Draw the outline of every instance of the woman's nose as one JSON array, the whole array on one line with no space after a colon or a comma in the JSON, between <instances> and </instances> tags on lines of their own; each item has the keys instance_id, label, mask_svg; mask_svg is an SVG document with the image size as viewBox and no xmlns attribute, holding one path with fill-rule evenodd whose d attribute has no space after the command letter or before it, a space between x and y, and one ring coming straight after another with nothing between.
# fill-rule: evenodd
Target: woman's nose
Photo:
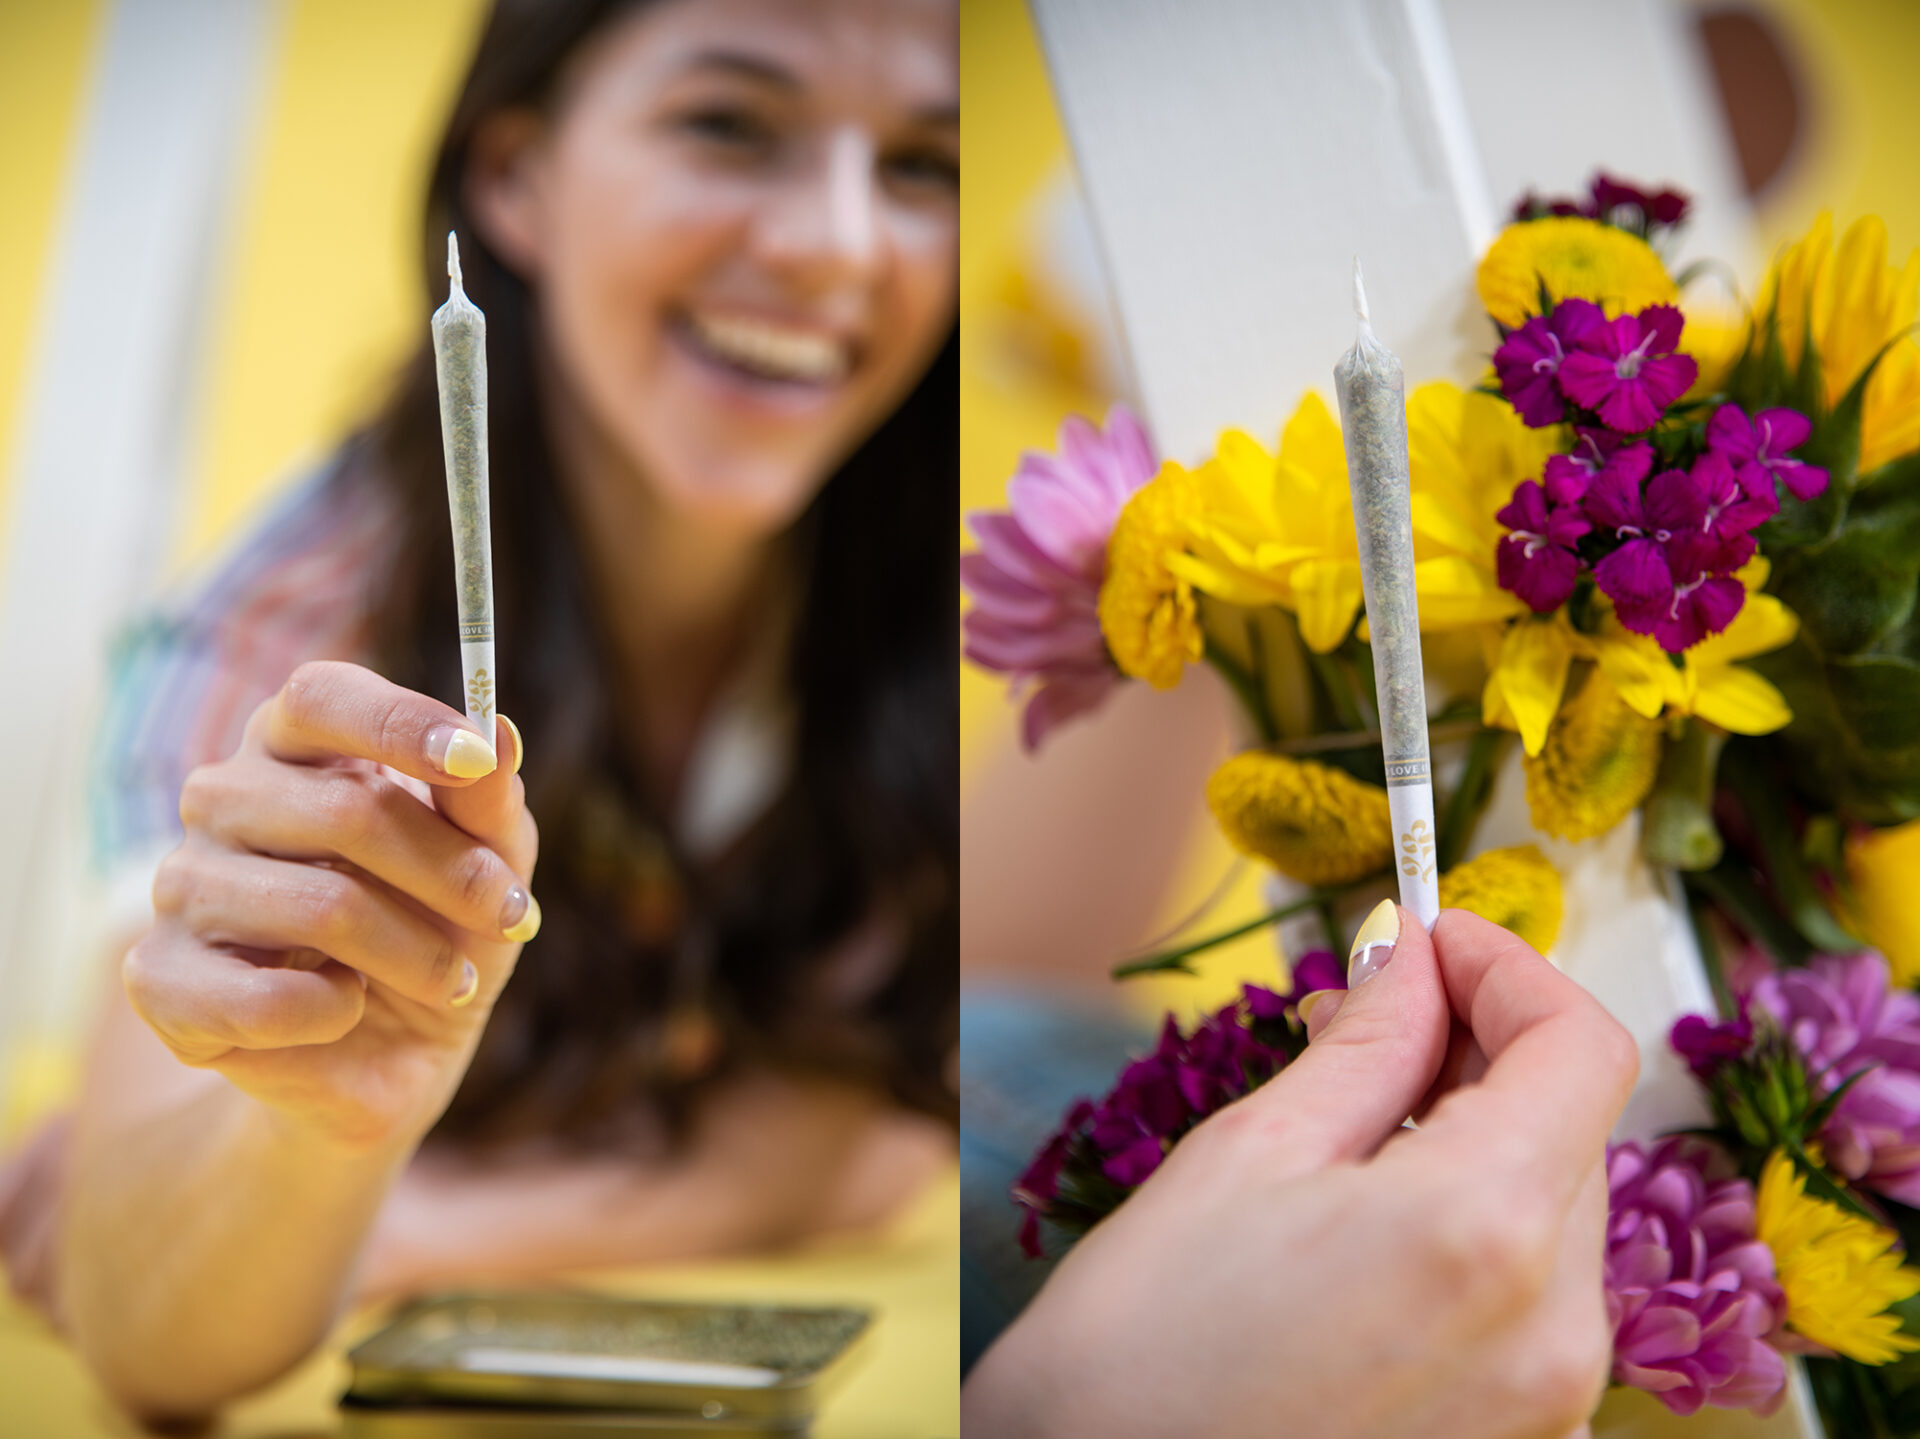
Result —
<instances>
[{"instance_id":1,"label":"woman's nose","mask_svg":"<svg viewBox=\"0 0 1920 1439\"><path fill-rule=\"evenodd\" d=\"M814 163L795 172L763 230L763 247L769 259L815 287L862 281L873 273L882 256L881 220L875 147L870 137L850 128L829 134Z\"/></svg>"}]
</instances>

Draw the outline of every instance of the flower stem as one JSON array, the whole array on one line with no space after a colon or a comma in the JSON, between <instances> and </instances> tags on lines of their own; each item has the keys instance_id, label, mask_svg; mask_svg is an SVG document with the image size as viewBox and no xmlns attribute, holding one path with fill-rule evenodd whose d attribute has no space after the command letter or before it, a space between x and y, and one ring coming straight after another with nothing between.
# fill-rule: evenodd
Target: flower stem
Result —
<instances>
[{"instance_id":1,"label":"flower stem","mask_svg":"<svg viewBox=\"0 0 1920 1439\"><path fill-rule=\"evenodd\" d=\"M1175 971L1191 975L1195 972L1185 961L1192 956L1313 908L1330 904L1345 894L1348 887L1338 889L1315 889L1298 899L1233 928L1188 944L1115 966L1110 973L1114 979L1123 979L1146 973Z\"/></svg>"},{"instance_id":2,"label":"flower stem","mask_svg":"<svg viewBox=\"0 0 1920 1439\"><path fill-rule=\"evenodd\" d=\"M1507 731L1474 723L1465 767L1449 798L1438 827L1436 861L1440 872L1445 873L1456 865L1470 843L1474 831L1491 798L1495 774L1509 735ZM1429 728L1430 740L1442 738L1438 728Z\"/></svg>"},{"instance_id":3,"label":"flower stem","mask_svg":"<svg viewBox=\"0 0 1920 1439\"><path fill-rule=\"evenodd\" d=\"M1272 744L1278 739L1278 732L1261 685L1252 673L1229 654L1210 635L1205 638L1204 656L1221 675L1240 700L1263 743Z\"/></svg>"}]
</instances>

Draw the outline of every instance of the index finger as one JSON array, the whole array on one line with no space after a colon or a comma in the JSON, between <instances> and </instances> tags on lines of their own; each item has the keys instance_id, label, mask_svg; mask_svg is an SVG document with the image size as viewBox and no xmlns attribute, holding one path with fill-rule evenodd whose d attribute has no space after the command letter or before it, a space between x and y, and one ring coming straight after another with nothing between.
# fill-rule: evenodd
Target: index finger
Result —
<instances>
[{"instance_id":1,"label":"index finger","mask_svg":"<svg viewBox=\"0 0 1920 1439\"><path fill-rule=\"evenodd\" d=\"M1408 1148L1438 1144L1462 1146L1494 1167L1536 1172L1569 1205L1596 1155L1601 1154L1637 1078L1639 1051L1625 1029L1585 990L1518 937L1467 911L1447 910L1430 932L1449 1002L1486 1057L1486 1071L1476 1082L1452 1092L1405 1142Z\"/></svg>"},{"instance_id":2,"label":"index finger","mask_svg":"<svg viewBox=\"0 0 1920 1439\"><path fill-rule=\"evenodd\" d=\"M435 786L463 786L494 772L498 762L490 739L476 731L464 714L439 701L396 685L362 666L339 661L313 661L298 667L266 709L263 742L270 755L290 763L310 763L338 756L369 760Z\"/></svg>"}]
</instances>

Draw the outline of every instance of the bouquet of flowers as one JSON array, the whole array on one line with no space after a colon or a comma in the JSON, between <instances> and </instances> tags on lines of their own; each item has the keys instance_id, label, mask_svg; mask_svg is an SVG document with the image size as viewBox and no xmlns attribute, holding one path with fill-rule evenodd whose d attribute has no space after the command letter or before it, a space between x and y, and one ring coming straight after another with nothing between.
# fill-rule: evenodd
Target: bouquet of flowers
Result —
<instances>
[{"instance_id":1,"label":"bouquet of flowers","mask_svg":"<svg viewBox=\"0 0 1920 1439\"><path fill-rule=\"evenodd\" d=\"M1435 745L1454 754L1435 835L1443 904L1470 908L1548 951L1561 923L1560 876L1530 843L1466 857L1505 750L1517 742L1533 827L1568 842L1603 835L1637 814L1643 857L1680 875L1721 1013L1682 1019L1672 1039L1712 1102L1713 1127L1611 1150L1607 1280L1617 1382L1652 1391L1673 1411L1778 1404L1789 1353L1804 1354L1835 1432L1920 1433L1920 1270L1902 1259L1920 1227L1920 913L1902 883L1920 864L1920 443L1920 252L1895 272L1879 220L1861 219L1836 243L1828 216L1780 255L1737 324L1690 310L1664 256L1688 202L1599 175L1583 199L1523 199L1478 266L1492 361L1481 385L1422 384L1407 401L1415 568ZM1249 743L1209 780L1207 801L1228 840L1306 891L1259 922L1318 912L1328 946L1296 957L1285 989L1248 986L1238 1002L1185 1030L1174 1018L1103 1100L1077 1104L1016 1186L1026 1247L1083 1232L1123 1201L1200 1119L1276 1074L1305 1044L1297 1004L1311 990L1340 984L1341 904L1392 875L1392 851L1345 453L1328 406L1308 394L1269 448L1233 430L1198 467L1156 458L1140 422L1116 407L1103 429L1069 419L1055 454L1025 457L1003 510L969 517L979 547L962 559L967 657L1014 679L1030 749L1131 679L1168 689L1202 661L1222 675L1243 709ZM1176 969L1245 926L1118 966L1116 974Z\"/></svg>"}]
</instances>

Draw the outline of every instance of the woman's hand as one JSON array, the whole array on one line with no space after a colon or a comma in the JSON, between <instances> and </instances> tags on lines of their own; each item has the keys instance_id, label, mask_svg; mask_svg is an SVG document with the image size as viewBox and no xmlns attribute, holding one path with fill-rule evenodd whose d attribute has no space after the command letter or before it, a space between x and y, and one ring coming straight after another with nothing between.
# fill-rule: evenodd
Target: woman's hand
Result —
<instances>
[{"instance_id":1,"label":"woman's hand","mask_svg":"<svg viewBox=\"0 0 1920 1439\"><path fill-rule=\"evenodd\" d=\"M352 664L305 664L253 714L234 757L192 771L180 797L187 837L163 863L153 886L155 923L124 960L123 977L132 1007L182 1062L217 1071L284 1121L337 1142L367 1148L410 1144L426 1132L452 1096L491 1008L540 916L528 889L538 838L518 775L518 734L497 720L493 752L459 712Z\"/></svg>"},{"instance_id":2,"label":"woman's hand","mask_svg":"<svg viewBox=\"0 0 1920 1439\"><path fill-rule=\"evenodd\" d=\"M1514 936L1463 911L1443 912L1430 937L1404 911L1386 910L1401 921L1390 959L1356 989L1313 1008L1310 1049L1275 1079L1195 1129L1133 1198L1081 1243L971 1377L965 1417L995 1435L1206 1436L1421 1436L1425 1439L1555 1439L1582 1430L1606 1380L1611 1348L1602 1295L1605 1142L1638 1072L1634 1043L1589 995Z\"/></svg>"}]
</instances>

